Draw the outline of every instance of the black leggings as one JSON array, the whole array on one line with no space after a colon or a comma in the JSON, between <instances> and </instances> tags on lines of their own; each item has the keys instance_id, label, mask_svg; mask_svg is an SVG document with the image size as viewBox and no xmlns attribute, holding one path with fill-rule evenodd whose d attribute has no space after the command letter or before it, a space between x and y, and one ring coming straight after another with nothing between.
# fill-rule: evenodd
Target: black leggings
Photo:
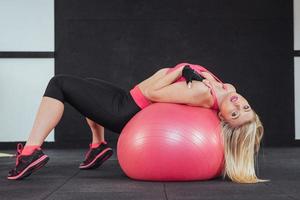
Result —
<instances>
[{"instance_id":1,"label":"black leggings","mask_svg":"<svg viewBox=\"0 0 300 200\"><path fill-rule=\"evenodd\" d=\"M123 128L130 119L141 109L134 101L129 92L106 81L94 78L82 78L77 76L60 74L62 75L56 75L50 79L44 94L43 96L55 98L63 103L67 102L86 117L107 128L119 134Z\"/></svg>"}]
</instances>

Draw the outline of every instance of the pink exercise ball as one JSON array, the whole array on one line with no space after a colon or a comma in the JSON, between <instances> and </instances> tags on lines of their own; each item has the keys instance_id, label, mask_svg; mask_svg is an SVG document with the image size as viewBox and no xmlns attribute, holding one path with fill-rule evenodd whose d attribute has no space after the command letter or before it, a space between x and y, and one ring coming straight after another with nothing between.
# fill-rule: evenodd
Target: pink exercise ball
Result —
<instances>
[{"instance_id":1,"label":"pink exercise ball","mask_svg":"<svg viewBox=\"0 0 300 200\"><path fill-rule=\"evenodd\" d=\"M120 165L125 174L130 178L138 180L161 181L181 181L206 180L220 176L223 168L224 150L221 136L220 122L215 110L179 104L165 103L154 103L137 113L126 125L123 129L120 135L117 146L117 154Z\"/></svg>"}]
</instances>

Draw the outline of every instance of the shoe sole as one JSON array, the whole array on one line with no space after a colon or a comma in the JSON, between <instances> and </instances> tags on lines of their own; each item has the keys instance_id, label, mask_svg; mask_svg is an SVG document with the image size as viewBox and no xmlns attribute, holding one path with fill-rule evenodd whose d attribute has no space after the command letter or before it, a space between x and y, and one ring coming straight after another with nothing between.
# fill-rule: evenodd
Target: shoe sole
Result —
<instances>
[{"instance_id":1,"label":"shoe sole","mask_svg":"<svg viewBox=\"0 0 300 200\"><path fill-rule=\"evenodd\" d=\"M49 157L47 155L43 155L42 157L32 163L27 167L19 174L17 176L13 176L7 177L7 179L12 180L20 180L29 176L34 172L38 170L44 166L49 160Z\"/></svg>"},{"instance_id":2,"label":"shoe sole","mask_svg":"<svg viewBox=\"0 0 300 200\"><path fill-rule=\"evenodd\" d=\"M90 169L94 169L99 167L108 159L112 156L113 152L111 148L108 148L106 149L95 157L94 160L87 165L78 166L80 167L78 168L85 170Z\"/></svg>"},{"instance_id":3,"label":"shoe sole","mask_svg":"<svg viewBox=\"0 0 300 200\"><path fill-rule=\"evenodd\" d=\"M44 166L49 160L49 157L47 158L43 161L39 163L33 168L25 173L23 177L23 178L27 177L33 173L34 172L38 170Z\"/></svg>"}]
</instances>

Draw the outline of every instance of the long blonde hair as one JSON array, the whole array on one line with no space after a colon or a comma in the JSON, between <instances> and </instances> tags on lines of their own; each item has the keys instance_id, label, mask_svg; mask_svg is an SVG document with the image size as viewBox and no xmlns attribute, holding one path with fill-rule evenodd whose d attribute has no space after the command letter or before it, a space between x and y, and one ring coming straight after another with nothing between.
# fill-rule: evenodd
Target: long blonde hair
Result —
<instances>
[{"instance_id":1,"label":"long blonde hair","mask_svg":"<svg viewBox=\"0 0 300 200\"><path fill-rule=\"evenodd\" d=\"M254 111L254 116L253 120L238 127L234 128L224 121L221 121L222 136L224 144L224 168L222 174L224 180L226 176L234 182L239 183L252 183L265 182L270 180L259 179L256 175L255 170L255 159L259 152L260 147L260 143L264 133L264 129L258 115Z\"/></svg>"}]
</instances>

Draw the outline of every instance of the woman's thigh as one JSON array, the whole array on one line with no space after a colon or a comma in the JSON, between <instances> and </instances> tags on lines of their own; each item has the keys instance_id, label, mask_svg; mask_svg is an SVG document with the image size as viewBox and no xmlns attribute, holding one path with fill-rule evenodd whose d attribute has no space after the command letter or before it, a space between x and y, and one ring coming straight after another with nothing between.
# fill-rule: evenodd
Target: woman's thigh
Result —
<instances>
[{"instance_id":1,"label":"woman's thigh","mask_svg":"<svg viewBox=\"0 0 300 200\"><path fill-rule=\"evenodd\" d=\"M52 82L52 87L56 87L56 90L61 90L63 101L68 103L81 113L81 114L109 129L116 132L120 132L123 127L132 116L137 112L138 112L139 108L132 99L128 96L129 92L126 91L121 88L114 85L113 84L103 80L94 78L82 78L77 76L69 75L56 75ZM51 92L47 93L47 88L44 96L51 96ZM51 80L49 84L51 88Z\"/></svg>"}]
</instances>

